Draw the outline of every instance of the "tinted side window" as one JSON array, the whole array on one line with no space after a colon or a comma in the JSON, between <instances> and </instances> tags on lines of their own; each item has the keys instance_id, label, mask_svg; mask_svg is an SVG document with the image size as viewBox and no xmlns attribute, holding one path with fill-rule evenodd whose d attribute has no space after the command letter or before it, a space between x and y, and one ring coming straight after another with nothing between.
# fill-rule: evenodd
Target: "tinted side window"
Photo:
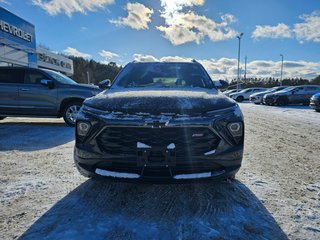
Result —
<instances>
[{"instance_id":1,"label":"tinted side window","mask_svg":"<svg viewBox=\"0 0 320 240\"><path fill-rule=\"evenodd\" d=\"M23 74L22 70L16 69L0 69L0 83L23 83Z\"/></svg>"},{"instance_id":2,"label":"tinted side window","mask_svg":"<svg viewBox=\"0 0 320 240\"><path fill-rule=\"evenodd\" d=\"M47 77L43 74L41 72L30 70L26 70L25 75L24 82L27 84L40 84L40 81L43 79L47 79Z\"/></svg>"}]
</instances>

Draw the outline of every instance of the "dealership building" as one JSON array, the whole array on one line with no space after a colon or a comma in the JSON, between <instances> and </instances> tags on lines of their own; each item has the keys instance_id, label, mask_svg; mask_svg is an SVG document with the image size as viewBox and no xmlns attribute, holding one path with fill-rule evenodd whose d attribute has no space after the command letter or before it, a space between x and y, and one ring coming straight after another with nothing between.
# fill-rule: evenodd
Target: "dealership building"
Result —
<instances>
[{"instance_id":1,"label":"dealership building","mask_svg":"<svg viewBox=\"0 0 320 240\"><path fill-rule=\"evenodd\" d=\"M58 71L70 76L73 75L73 61L66 57L52 52L45 48L36 45L35 26L5 9L0 6L0 66L26 66L36 68L44 68Z\"/></svg>"}]
</instances>

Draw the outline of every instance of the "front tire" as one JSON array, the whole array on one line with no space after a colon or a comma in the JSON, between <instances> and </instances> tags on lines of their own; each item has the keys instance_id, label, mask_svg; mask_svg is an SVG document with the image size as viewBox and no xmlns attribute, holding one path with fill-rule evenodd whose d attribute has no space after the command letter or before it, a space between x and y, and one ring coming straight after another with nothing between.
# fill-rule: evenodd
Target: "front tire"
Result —
<instances>
[{"instance_id":1,"label":"front tire","mask_svg":"<svg viewBox=\"0 0 320 240\"><path fill-rule=\"evenodd\" d=\"M288 105L288 100L285 98L279 98L277 101L277 105L280 106L284 106Z\"/></svg>"},{"instance_id":2,"label":"front tire","mask_svg":"<svg viewBox=\"0 0 320 240\"><path fill-rule=\"evenodd\" d=\"M238 96L236 99L237 102L243 102L244 98L243 96Z\"/></svg>"},{"instance_id":3,"label":"front tire","mask_svg":"<svg viewBox=\"0 0 320 240\"><path fill-rule=\"evenodd\" d=\"M75 126L76 117L82 105L82 102L78 101L77 102L73 102L66 104L62 112L62 115L65 122L68 126L73 127Z\"/></svg>"}]
</instances>

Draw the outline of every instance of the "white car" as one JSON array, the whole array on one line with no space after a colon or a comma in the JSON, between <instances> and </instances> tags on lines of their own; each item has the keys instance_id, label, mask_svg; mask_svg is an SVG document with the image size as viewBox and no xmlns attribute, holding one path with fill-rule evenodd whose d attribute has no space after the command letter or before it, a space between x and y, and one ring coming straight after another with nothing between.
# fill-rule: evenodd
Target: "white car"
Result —
<instances>
[{"instance_id":1,"label":"white car","mask_svg":"<svg viewBox=\"0 0 320 240\"><path fill-rule=\"evenodd\" d=\"M225 95L229 97L231 93L232 94L237 92L237 89L231 89L233 90L228 90L222 93Z\"/></svg>"},{"instance_id":2,"label":"white car","mask_svg":"<svg viewBox=\"0 0 320 240\"><path fill-rule=\"evenodd\" d=\"M249 100L250 95L254 93L265 91L266 91L266 88L249 88L245 89L239 92L231 94L228 96L230 97L237 101L237 102L241 102L245 100Z\"/></svg>"}]
</instances>

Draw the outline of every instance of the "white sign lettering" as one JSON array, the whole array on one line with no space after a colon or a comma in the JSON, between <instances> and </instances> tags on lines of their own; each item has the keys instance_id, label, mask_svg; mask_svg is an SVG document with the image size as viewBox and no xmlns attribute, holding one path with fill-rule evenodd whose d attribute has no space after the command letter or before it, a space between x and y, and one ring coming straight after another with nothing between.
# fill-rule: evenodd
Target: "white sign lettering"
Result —
<instances>
[{"instance_id":1,"label":"white sign lettering","mask_svg":"<svg viewBox=\"0 0 320 240\"><path fill-rule=\"evenodd\" d=\"M0 20L0 30L22 39L28 42L32 42L32 34L28 33L21 29L2 20Z\"/></svg>"}]
</instances>

